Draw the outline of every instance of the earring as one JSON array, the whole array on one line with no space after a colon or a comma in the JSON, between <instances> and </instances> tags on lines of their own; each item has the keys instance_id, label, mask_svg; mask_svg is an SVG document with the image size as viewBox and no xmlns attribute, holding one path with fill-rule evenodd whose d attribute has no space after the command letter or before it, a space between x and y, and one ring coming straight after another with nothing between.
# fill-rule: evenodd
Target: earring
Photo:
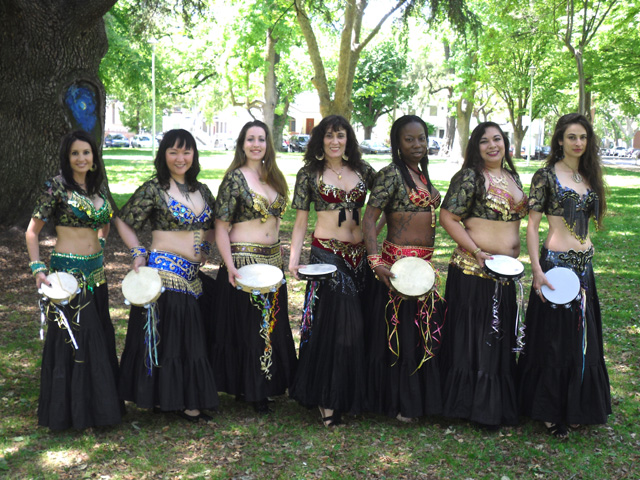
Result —
<instances>
[{"instance_id":1,"label":"earring","mask_svg":"<svg viewBox=\"0 0 640 480\"><path fill-rule=\"evenodd\" d=\"M93 172L97 170L97 165L94 163L93 162L91 169L90 167L89 171Z\"/></svg>"},{"instance_id":2,"label":"earring","mask_svg":"<svg viewBox=\"0 0 640 480\"><path fill-rule=\"evenodd\" d=\"M343 153L342 158L345 162L348 162L349 160L348 156L345 153L344 155Z\"/></svg>"},{"instance_id":3,"label":"earring","mask_svg":"<svg viewBox=\"0 0 640 480\"><path fill-rule=\"evenodd\" d=\"M324 153L323 151L321 155L316 154L315 156L316 160L322 162L324 159Z\"/></svg>"}]
</instances>

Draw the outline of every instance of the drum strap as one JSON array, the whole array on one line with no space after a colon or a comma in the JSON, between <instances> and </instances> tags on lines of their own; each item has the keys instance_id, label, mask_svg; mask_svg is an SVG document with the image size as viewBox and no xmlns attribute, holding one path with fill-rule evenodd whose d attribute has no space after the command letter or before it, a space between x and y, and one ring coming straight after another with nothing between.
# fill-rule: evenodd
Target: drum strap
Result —
<instances>
[{"instance_id":1,"label":"drum strap","mask_svg":"<svg viewBox=\"0 0 640 480\"><path fill-rule=\"evenodd\" d=\"M278 301L279 290L272 294L260 294L258 295L250 294L251 303L261 312L262 317L259 334L264 339L265 343L264 351L260 359L261 370L267 380L271 380L272 376L270 369L273 363L272 358L273 349L272 348L271 335L277 323L277 314L280 309Z\"/></svg>"}]
</instances>

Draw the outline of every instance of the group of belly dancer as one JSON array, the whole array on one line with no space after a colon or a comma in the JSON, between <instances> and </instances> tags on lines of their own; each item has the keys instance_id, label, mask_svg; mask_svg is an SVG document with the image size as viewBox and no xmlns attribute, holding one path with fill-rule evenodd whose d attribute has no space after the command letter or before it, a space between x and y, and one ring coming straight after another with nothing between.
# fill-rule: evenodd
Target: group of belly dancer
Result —
<instances>
[{"instance_id":1,"label":"group of belly dancer","mask_svg":"<svg viewBox=\"0 0 640 480\"><path fill-rule=\"evenodd\" d=\"M585 117L569 113L558 120L545 166L534 173L528 198L510 156L509 141L497 123L483 122L472 131L461 169L452 178L444 200L428 177L428 128L422 119L411 114L395 120L390 135L392 162L377 172L363 160L352 126L342 116L327 116L314 128L295 185L291 207L297 211L290 246L288 272L299 280L310 264L330 265L333 274L307 282L297 355L291 329L286 282L266 294L241 289L245 265L266 264L285 271L279 232L289 193L286 179L279 169L269 127L260 121L247 122L239 134L233 160L224 176L216 198L198 178L200 167L195 139L185 129L166 132L155 157L155 175L139 187L115 217L104 186L104 169L94 138L81 131L64 136L60 150L60 174L45 183L26 233L30 264L38 288L50 283L49 272L71 272L79 281L79 294L64 306L42 299L39 305L48 324L43 353L38 421L53 430L111 425L121 422L125 401L159 413L172 413L191 423L209 421L219 405L219 392L230 394L264 414L273 409L272 398L286 393L305 407L319 408L322 425L338 426L346 415L377 413L408 423L424 416L440 415L468 420L480 428L494 430L526 417L543 422L551 435L561 439L585 425L605 423L611 410L609 381L603 353L601 317L592 264L594 249L588 231L591 216L600 228L606 209L603 175L594 131ZM131 306L124 350L118 363L102 256L111 222L131 252L133 271L145 266L157 269L163 288L151 316L148 307ZM438 206L440 224L457 244L449 263L444 297L439 273L436 269L432 288L418 297L404 295L394 287L393 264L409 256L429 264L435 249ZM520 221L528 215L527 242L533 278L523 326L516 280L492 276L484 265L496 255L518 258L520 251ZM579 278L581 295L561 309L547 302L540 289L554 287L544 273L557 266L569 267ZM48 269L40 257L39 235L46 222L55 224L57 238ZM199 270L216 244L222 263L215 280ZM549 232L541 247L539 229L543 213L547 218ZM145 225L151 228L151 244L145 247L138 238ZM307 236L311 204L315 205L315 227ZM386 225L386 237L379 248L377 237ZM421 271L409 272L420 283Z\"/></svg>"}]
</instances>

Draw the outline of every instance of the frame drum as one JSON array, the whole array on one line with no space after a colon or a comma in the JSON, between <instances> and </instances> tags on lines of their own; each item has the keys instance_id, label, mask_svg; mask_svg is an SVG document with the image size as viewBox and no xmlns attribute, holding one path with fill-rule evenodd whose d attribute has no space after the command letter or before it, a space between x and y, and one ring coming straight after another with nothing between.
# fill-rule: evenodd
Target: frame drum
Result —
<instances>
[{"instance_id":1,"label":"frame drum","mask_svg":"<svg viewBox=\"0 0 640 480\"><path fill-rule=\"evenodd\" d=\"M561 305L566 308L570 308L572 302L580 297L580 282L578 277L573 270L565 267L555 267L545 272L548 281L554 286L555 290L552 290L544 284L540 290L545 299L550 303L552 308L556 308Z\"/></svg>"},{"instance_id":2,"label":"frame drum","mask_svg":"<svg viewBox=\"0 0 640 480\"><path fill-rule=\"evenodd\" d=\"M51 300L50 301L56 304L65 305L75 297L79 291L79 287L77 279L72 274L65 272L53 272L47 276L47 280L52 284L50 286L43 283L40 287L40 292Z\"/></svg>"},{"instance_id":3,"label":"frame drum","mask_svg":"<svg viewBox=\"0 0 640 480\"><path fill-rule=\"evenodd\" d=\"M136 306L144 306L154 302L159 298L163 290L162 281L157 269L145 266L141 266L136 274L134 269L126 275L122 282L122 291L125 298L125 303Z\"/></svg>"},{"instance_id":4,"label":"frame drum","mask_svg":"<svg viewBox=\"0 0 640 480\"><path fill-rule=\"evenodd\" d=\"M324 280L332 278L336 275L337 267L331 264L310 264L299 268L298 275L302 280L319 281Z\"/></svg>"},{"instance_id":5,"label":"frame drum","mask_svg":"<svg viewBox=\"0 0 640 480\"><path fill-rule=\"evenodd\" d=\"M285 283L282 270L275 266L266 264L252 264L241 267L238 271L242 278L236 278L237 289L255 295L269 293L275 293L281 285Z\"/></svg>"},{"instance_id":6,"label":"frame drum","mask_svg":"<svg viewBox=\"0 0 640 480\"><path fill-rule=\"evenodd\" d=\"M503 281L518 280L524 276L524 267L522 263L515 258L505 255L491 255L494 258L485 260L485 272L490 276L495 279Z\"/></svg>"},{"instance_id":7,"label":"frame drum","mask_svg":"<svg viewBox=\"0 0 640 480\"><path fill-rule=\"evenodd\" d=\"M406 298L421 298L431 291L435 283L435 272L431 264L426 260L416 257L406 257L398 260L392 265L390 271L395 277L389 279L393 289Z\"/></svg>"}]
</instances>

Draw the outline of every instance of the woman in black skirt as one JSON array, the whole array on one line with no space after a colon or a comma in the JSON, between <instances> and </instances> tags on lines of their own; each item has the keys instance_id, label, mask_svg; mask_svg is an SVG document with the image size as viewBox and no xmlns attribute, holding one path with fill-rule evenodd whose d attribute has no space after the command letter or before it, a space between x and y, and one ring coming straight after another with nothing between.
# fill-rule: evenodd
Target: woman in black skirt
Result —
<instances>
[{"instance_id":1,"label":"woman in black skirt","mask_svg":"<svg viewBox=\"0 0 640 480\"><path fill-rule=\"evenodd\" d=\"M598 149L598 142L591 125L583 115L569 113L558 120L552 140L552 150L544 167L537 171L532 180L529 200L530 212L527 234L527 243L533 271L533 282L526 318L526 329L524 353L519 360L519 399L523 415L545 422L548 432L558 438L567 438L569 429L588 424L604 424L611 411L610 386L604 358L601 316L592 263L594 248L589 237L589 221L592 216L600 228L606 209L605 187ZM553 287L545 275L552 267L567 267L579 277L581 290L580 298L570 303L567 308L553 308L542 295L541 286ZM549 229L545 242L539 252L539 228L543 213L547 218Z\"/></svg>"},{"instance_id":2,"label":"woman in black skirt","mask_svg":"<svg viewBox=\"0 0 640 480\"><path fill-rule=\"evenodd\" d=\"M276 164L275 152L268 126L259 120L244 125L237 140L234 158L223 179L216 202L216 241L224 263L219 270L216 282L217 294L213 316L214 334L211 355L219 390L251 402L258 413L268 413L268 397L284 394L292 381L297 361L288 315L288 301L286 284L279 285L276 292L257 295L236 289L237 281L242 279L238 270L244 266L254 264L268 264L283 270L283 263L279 238L279 227L286 208L288 196L288 187L284 176Z\"/></svg>"},{"instance_id":3,"label":"woman in black skirt","mask_svg":"<svg viewBox=\"0 0 640 480\"><path fill-rule=\"evenodd\" d=\"M341 116L333 115L325 118L314 128L304 158L305 166L298 172L292 206L297 212L292 238L289 270L297 279L303 245L307 231L310 207L315 204L317 220L312 237L309 264L323 263L337 266L337 276L322 282L308 282L301 330L300 363L290 396L306 406L318 406L325 426L338 425L342 412L357 414L363 410L366 390L365 374L364 323L361 303L366 271L365 250L360 222L360 210L364 205L367 193L373 182L375 171L363 160L351 125Z\"/></svg>"},{"instance_id":4,"label":"woman in black skirt","mask_svg":"<svg viewBox=\"0 0 640 480\"><path fill-rule=\"evenodd\" d=\"M214 239L214 199L208 187L197 180L200 168L195 138L187 130L169 130L162 139L155 160L156 175L139 187L120 212L115 222L120 235L133 256L133 270L145 265L158 270L164 289L157 302L157 318L145 307L131 307L125 346L121 361L120 395L125 400L132 401L142 408L153 408L160 411L172 411L189 422L208 421L212 418L201 410L217 408L218 399L214 376L208 357L205 339L205 327L198 299L202 294L202 283L198 275L200 264L205 260ZM147 222L152 230L152 239L149 253L140 243L137 234Z\"/></svg>"},{"instance_id":5,"label":"woman in black skirt","mask_svg":"<svg viewBox=\"0 0 640 480\"><path fill-rule=\"evenodd\" d=\"M497 429L502 424L515 424L518 420L518 412L515 381L517 337L515 331L518 311L514 281L504 282L495 280L483 271L484 261L498 254L517 258L520 252L519 221L528 214L527 199L509 153L509 142L499 126L491 121L477 126L472 133L466 151L462 169L453 176L441 210L441 224L457 244L449 264L445 295L447 310L441 355L444 415L471 420L487 429Z\"/></svg>"},{"instance_id":6,"label":"woman in black skirt","mask_svg":"<svg viewBox=\"0 0 640 480\"><path fill-rule=\"evenodd\" d=\"M364 237L370 266L379 281L371 282L371 290L367 291L368 304L364 309L368 327L368 406L372 411L393 417L406 423L419 416L440 414L442 410L440 375L436 353L440 344L440 333L444 318L444 305L437 291L437 286L422 299L406 299L390 288L391 267L397 260L407 257L417 257L430 262L434 250L436 211L440 204L440 195L429 179L428 166L428 129L421 117L406 115L395 121L391 129L392 163L378 172L371 192L363 222ZM382 247L382 253L378 254L376 221L385 213L387 236ZM419 272L413 272L416 283Z\"/></svg>"},{"instance_id":7,"label":"woman in black skirt","mask_svg":"<svg viewBox=\"0 0 640 480\"><path fill-rule=\"evenodd\" d=\"M69 272L78 280L80 291L67 305L55 305L43 298L39 304L49 324L42 359L38 423L55 431L72 427L77 429L121 423L122 403L118 398L117 387L118 367L115 346L115 338L109 312L108 290L103 265L103 250L113 212L103 185L104 176L100 156L94 139L86 132L78 131L67 135L62 140L60 150L60 174L47 181L37 201L26 235L30 264L38 289L44 284L50 284L46 277L47 269L40 257L39 234L47 221L55 225L57 239L50 263L51 272Z\"/></svg>"}]
</instances>

